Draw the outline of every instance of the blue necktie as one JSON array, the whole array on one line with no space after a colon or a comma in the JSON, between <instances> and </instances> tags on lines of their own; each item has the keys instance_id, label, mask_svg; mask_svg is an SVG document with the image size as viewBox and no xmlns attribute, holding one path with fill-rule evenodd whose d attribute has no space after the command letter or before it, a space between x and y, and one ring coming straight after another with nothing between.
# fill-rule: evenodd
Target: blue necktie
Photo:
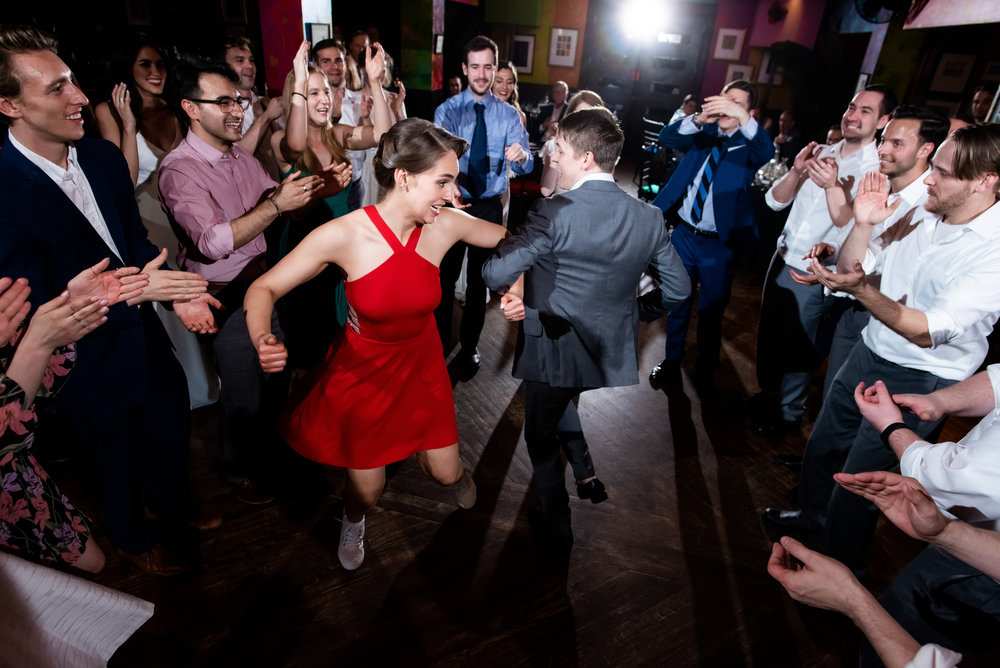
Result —
<instances>
[{"instance_id":1,"label":"blue necktie","mask_svg":"<svg viewBox=\"0 0 1000 668\"><path fill-rule=\"evenodd\" d=\"M486 190L486 176L489 170L489 162L487 152L487 142L483 103L479 102L474 105L476 116L476 123L470 148L468 173L469 179L469 190L472 198L479 198Z\"/></svg>"},{"instance_id":2,"label":"blue necktie","mask_svg":"<svg viewBox=\"0 0 1000 668\"><path fill-rule=\"evenodd\" d=\"M705 168L703 172L701 180L691 212L692 224L696 224L702 220L704 207L711 184L722 156L725 152L725 138L724 138L712 148Z\"/></svg>"}]
</instances>

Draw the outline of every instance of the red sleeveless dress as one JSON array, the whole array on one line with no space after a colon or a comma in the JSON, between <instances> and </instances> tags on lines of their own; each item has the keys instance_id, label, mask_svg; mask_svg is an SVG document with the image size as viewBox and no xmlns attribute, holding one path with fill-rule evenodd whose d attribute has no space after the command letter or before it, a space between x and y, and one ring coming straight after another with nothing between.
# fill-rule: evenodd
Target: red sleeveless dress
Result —
<instances>
[{"instance_id":1,"label":"red sleeveless dress","mask_svg":"<svg viewBox=\"0 0 1000 668\"><path fill-rule=\"evenodd\" d=\"M281 433L289 444L303 456L321 463L356 469L371 469L405 459L417 451L447 447L458 442L452 390L433 313L441 298L439 269L415 252L422 228L414 229L405 248L384 222L373 205L363 209L394 252L386 261L364 276L344 284L350 309L348 324L327 355L325 365L303 384L304 395L281 422Z\"/></svg>"}]
</instances>

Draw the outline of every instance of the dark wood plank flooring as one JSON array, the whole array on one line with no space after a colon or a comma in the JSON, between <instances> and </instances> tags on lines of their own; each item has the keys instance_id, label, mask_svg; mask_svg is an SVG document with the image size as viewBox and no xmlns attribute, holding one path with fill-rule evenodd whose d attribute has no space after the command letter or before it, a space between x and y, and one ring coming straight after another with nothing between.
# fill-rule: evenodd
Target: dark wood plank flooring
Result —
<instances>
[{"instance_id":1,"label":"dark wood plank flooring","mask_svg":"<svg viewBox=\"0 0 1000 668\"><path fill-rule=\"evenodd\" d=\"M580 397L580 414L600 476L611 497L602 505L571 499L576 543L567 569L552 565L535 547L525 513L536 501L522 436L523 408L518 381L509 376L515 332L491 303L481 346L483 369L470 381L455 384L455 398L463 460L474 473L480 497L473 511L454 510L445 491L424 477L413 459L391 468L387 489L368 521L366 564L353 574L342 569L336 558L343 473L286 456L276 468L286 484L275 503L252 507L237 500L213 473L218 407L196 410L192 452L192 478L206 504L225 518L220 530L187 537L198 559L195 573L163 580L143 575L112 553L98 582L155 602L156 614L114 656L111 666L649 666L853 666L856 640L852 625L838 616L798 606L765 573L772 538L758 521L759 508L785 504L796 477L773 461L774 453L801 450L805 434L766 441L748 430L741 400L755 391L753 359L760 288L748 274L738 274L727 316L718 405L703 405L686 377L686 396L670 398L649 386L645 374L663 356L663 322L643 326L639 385L594 391ZM882 588L920 546L885 524L873 558L869 584ZM52 469L74 499L97 516L98 500L87 479L67 464ZM98 523L98 539L111 548ZM686 376L695 355L691 343Z\"/></svg>"}]
</instances>

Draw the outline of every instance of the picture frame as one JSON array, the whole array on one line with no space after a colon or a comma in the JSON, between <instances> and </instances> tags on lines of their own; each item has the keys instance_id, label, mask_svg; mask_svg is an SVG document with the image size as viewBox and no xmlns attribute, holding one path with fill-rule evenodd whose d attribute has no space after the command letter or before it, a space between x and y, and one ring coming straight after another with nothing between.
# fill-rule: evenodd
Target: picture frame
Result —
<instances>
[{"instance_id":1,"label":"picture frame","mask_svg":"<svg viewBox=\"0 0 1000 668\"><path fill-rule=\"evenodd\" d=\"M925 98L924 103L926 106L931 108L948 117L955 116L958 112L960 105L958 101L938 98Z\"/></svg>"},{"instance_id":2,"label":"picture frame","mask_svg":"<svg viewBox=\"0 0 1000 668\"><path fill-rule=\"evenodd\" d=\"M938 93L962 93L965 89L976 61L976 55L965 54L945 53L941 57L931 82L929 90Z\"/></svg>"},{"instance_id":3,"label":"picture frame","mask_svg":"<svg viewBox=\"0 0 1000 668\"><path fill-rule=\"evenodd\" d=\"M551 66L574 67L575 63L579 31L575 29L555 28L554 26L551 30L549 49L548 64Z\"/></svg>"},{"instance_id":4,"label":"picture frame","mask_svg":"<svg viewBox=\"0 0 1000 668\"><path fill-rule=\"evenodd\" d=\"M772 61L770 49L766 49L763 54L760 69L757 78L757 83L768 85L780 86L783 82L783 77L781 73L781 68Z\"/></svg>"},{"instance_id":5,"label":"picture frame","mask_svg":"<svg viewBox=\"0 0 1000 668\"><path fill-rule=\"evenodd\" d=\"M332 29L330 24L322 23L305 23L305 38L313 45L322 40L327 39L331 36Z\"/></svg>"},{"instance_id":6,"label":"picture frame","mask_svg":"<svg viewBox=\"0 0 1000 668\"><path fill-rule=\"evenodd\" d=\"M528 75L532 74L533 68L535 41L535 36L531 35L514 34L512 38L510 52L509 56L511 61L517 69L518 73Z\"/></svg>"},{"instance_id":7,"label":"picture frame","mask_svg":"<svg viewBox=\"0 0 1000 668\"><path fill-rule=\"evenodd\" d=\"M727 71L724 85L736 80L744 79L742 80L752 81L753 70L753 66L749 64L730 64L727 69Z\"/></svg>"},{"instance_id":8,"label":"picture frame","mask_svg":"<svg viewBox=\"0 0 1000 668\"><path fill-rule=\"evenodd\" d=\"M718 34L713 55L713 59L726 60L740 60L746 32L746 29L737 29L721 28Z\"/></svg>"}]
</instances>

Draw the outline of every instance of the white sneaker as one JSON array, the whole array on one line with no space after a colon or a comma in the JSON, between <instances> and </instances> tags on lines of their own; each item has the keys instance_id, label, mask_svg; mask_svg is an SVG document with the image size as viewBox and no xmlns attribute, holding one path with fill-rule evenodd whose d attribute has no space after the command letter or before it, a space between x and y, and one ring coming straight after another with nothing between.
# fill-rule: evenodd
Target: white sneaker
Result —
<instances>
[{"instance_id":1,"label":"white sneaker","mask_svg":"<svg viewBox=\"0 0 1000 668\"><path fill-rule=\"evenodd\" d=\"M345 514L342 518L342 525L340 537L340 544L338 550L338 558L344 569L351 571L358 569L364 561L364 548L363 541L365 529L364 516L361 521L356 523L348 521Z\"/></svg>"}]
</instances>

